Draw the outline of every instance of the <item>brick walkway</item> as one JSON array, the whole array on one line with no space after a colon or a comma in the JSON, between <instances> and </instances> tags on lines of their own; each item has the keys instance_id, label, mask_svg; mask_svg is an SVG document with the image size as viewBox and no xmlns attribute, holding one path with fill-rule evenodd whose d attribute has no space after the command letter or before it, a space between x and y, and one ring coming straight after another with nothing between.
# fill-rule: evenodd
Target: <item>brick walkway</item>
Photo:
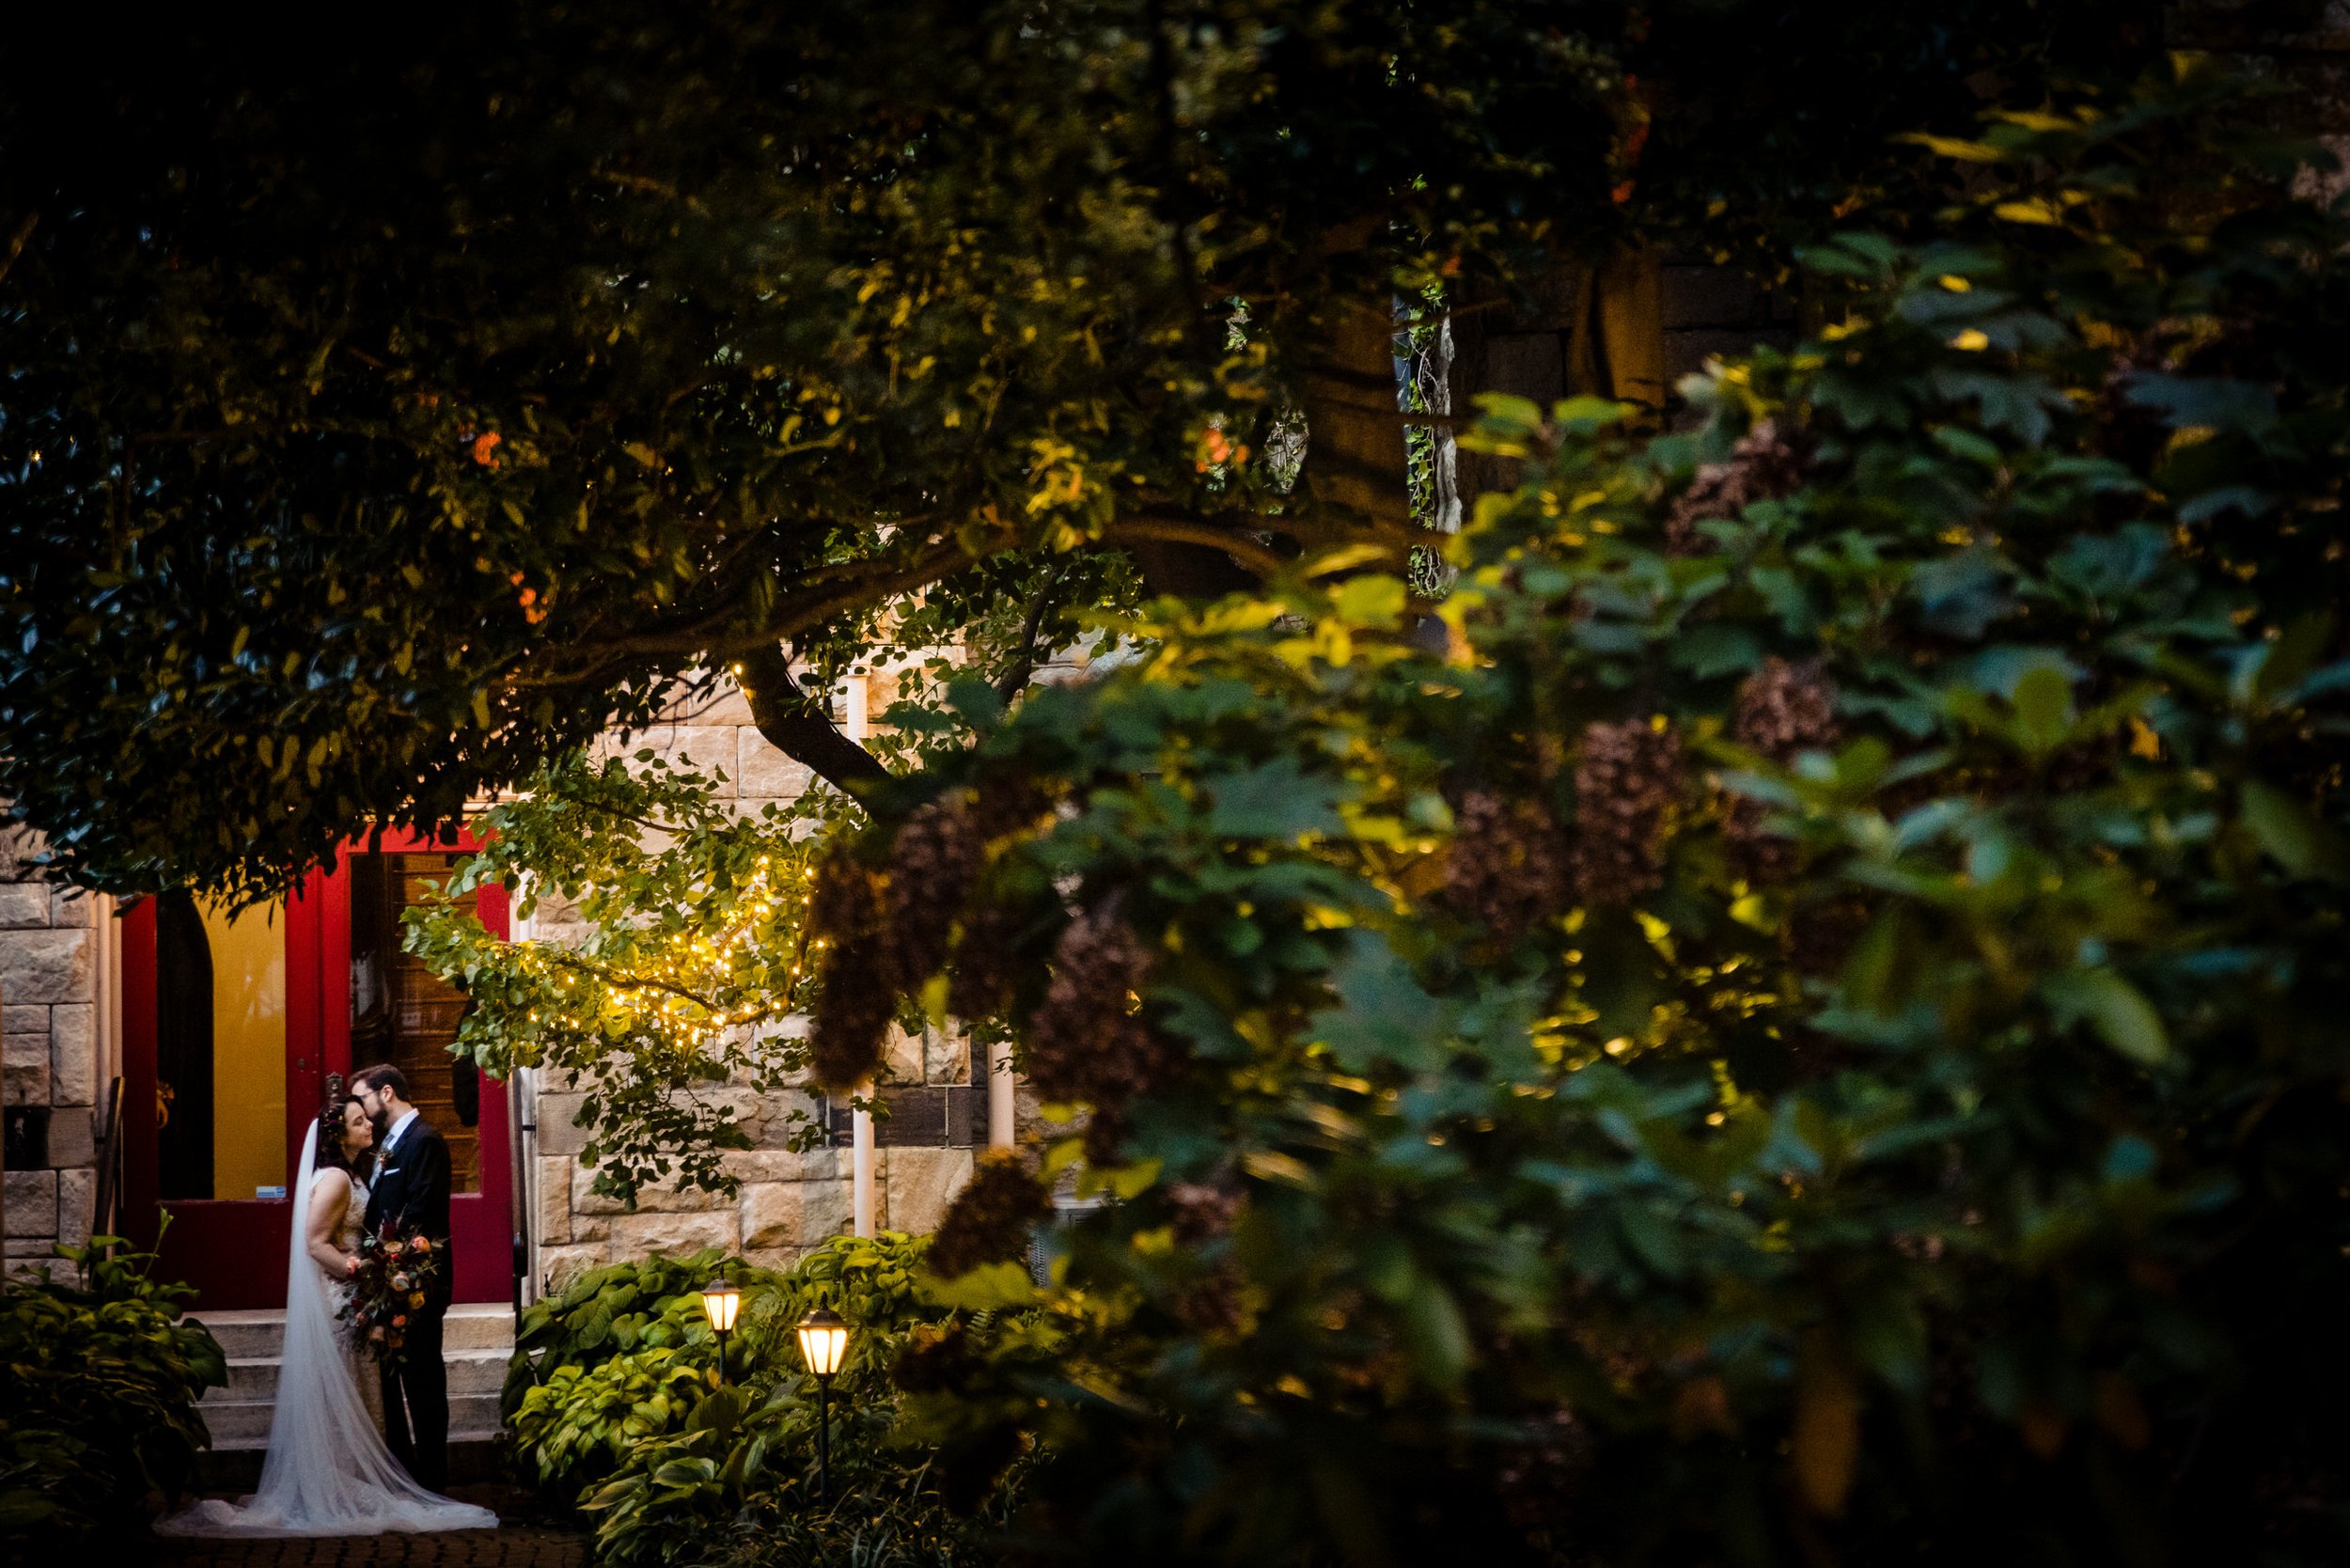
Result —
<instances>
[{"instance_id":1,"label":"brick walkway","mask_svg":"<svg viewBox=\"0 0 2350 1568\"><path fill-rule=\"evenodd\" d=\"M508 1522L496 1529L443 1532L431 1534L239 1541L156 1540L152 1561L160 1568L585 1568L590 1559L588 1536L530 1520L524 1496L506 1487L459 1485L449 1490L462 1499L497 1510Z\"/></svg>"}]
</instances>

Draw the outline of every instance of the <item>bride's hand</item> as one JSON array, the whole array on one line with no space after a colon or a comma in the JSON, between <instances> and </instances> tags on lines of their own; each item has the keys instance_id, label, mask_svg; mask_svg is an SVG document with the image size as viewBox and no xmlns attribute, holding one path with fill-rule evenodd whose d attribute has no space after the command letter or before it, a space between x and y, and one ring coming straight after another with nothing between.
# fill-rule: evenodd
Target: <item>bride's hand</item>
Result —
<instances>
[{"instance_id":1,"label":"bride's hand","mask_svg":"<svg viewBox=\"0 0 2350 1568\"><path fill-rule=\"evenodd\" d=\"M360 1258L354 1254L345 1256L344 1273L347 1278L355 1277L360 1268Z\"/></svg>"}]
</instances>

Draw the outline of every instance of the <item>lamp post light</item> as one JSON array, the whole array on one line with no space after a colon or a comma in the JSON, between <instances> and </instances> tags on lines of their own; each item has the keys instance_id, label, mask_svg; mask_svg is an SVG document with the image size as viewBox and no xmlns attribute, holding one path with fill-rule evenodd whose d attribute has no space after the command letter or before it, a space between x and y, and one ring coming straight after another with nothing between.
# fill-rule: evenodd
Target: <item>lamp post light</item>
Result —
<instances>
[{"instance_id":1,"label":"lamp post light","mask_svg":"<svg viewBox=\"0 0 2350 1568\"><path fill-rule=\"evenodd\" d=\"M719 1369L722 1387L727 1381L726 1340L735 1325L741 1299L739 1289L722 1278L708 1283L700 1293L705 1318L717 1338L719 1349Z\"/></svg>"},{"instance_id":2,"label":"lamp post light","mask_svg":"<svg viewBox=\"0 0 2350 1568\"><path fill-rule=\"evenodd\" d=\"M829 1502L828 1398L829 1383L844 1364L851 1325L840 1315L823 1307L810 1310L799 1323L796 1331L803 1356L818 1386L819 1419L818 1444L820 1502Z\"/></svg>"}]
</instances>

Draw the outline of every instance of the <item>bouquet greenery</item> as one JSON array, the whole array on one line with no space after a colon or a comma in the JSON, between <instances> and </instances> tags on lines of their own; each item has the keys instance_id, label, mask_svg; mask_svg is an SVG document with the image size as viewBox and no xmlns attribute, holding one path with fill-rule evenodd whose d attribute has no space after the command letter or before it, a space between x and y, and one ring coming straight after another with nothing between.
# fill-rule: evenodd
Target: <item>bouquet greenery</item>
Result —
<instances>
[{"instance_id":1,"label":"bouquet greenery","mask_svg":"<svg viewBox=\"0 0 2350 1568\"><path fill-rule=\"evenodd\" d=\"M363 1236L351 1296L338 1314L351 1323L358 1342L366 1352L386 1366L400 1363L411 1314L426 1306L429 1284L441 1269L440 1250L432 1239L413 1230L400 1231L387 1223L374 1234Z\"/></svg>"}]
</instances>

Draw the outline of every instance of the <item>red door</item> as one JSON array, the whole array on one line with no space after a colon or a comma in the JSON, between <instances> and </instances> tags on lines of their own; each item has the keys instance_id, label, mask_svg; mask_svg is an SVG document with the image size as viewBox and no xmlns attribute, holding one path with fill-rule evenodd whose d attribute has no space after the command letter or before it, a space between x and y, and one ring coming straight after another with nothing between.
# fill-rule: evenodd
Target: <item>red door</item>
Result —
<instances>
[{"instance_id":1,"label":"red door","mask_svg":"<svg viewBox=\"0 0 2350 1568\"><path fill-rule=\"evenodd\" d=\"M401 1061L420 1110L450 1140L459 1190L451 1198L457 1301L507 1301L512 1293L512 1144L505 1084L440 1066L462 999L398 954L397 910L477 843L469 834L435 844L416 835L386 833L379 843L347 845L333 872L313 872L280 907L230 921L166 901L144 900L122 917L126 1231L143 1246L161 1240L160 1274L197 1287L201 1309L282 1308L292 1205L280 1189L290 1186L329 1073L351 1075L356 1020L365 1057ZM509 902L501 887L478 894L477 915L495 936L509 934ZM205 965L200 986L190 983L191 965Z\"/></svg>"}]
</instances>

